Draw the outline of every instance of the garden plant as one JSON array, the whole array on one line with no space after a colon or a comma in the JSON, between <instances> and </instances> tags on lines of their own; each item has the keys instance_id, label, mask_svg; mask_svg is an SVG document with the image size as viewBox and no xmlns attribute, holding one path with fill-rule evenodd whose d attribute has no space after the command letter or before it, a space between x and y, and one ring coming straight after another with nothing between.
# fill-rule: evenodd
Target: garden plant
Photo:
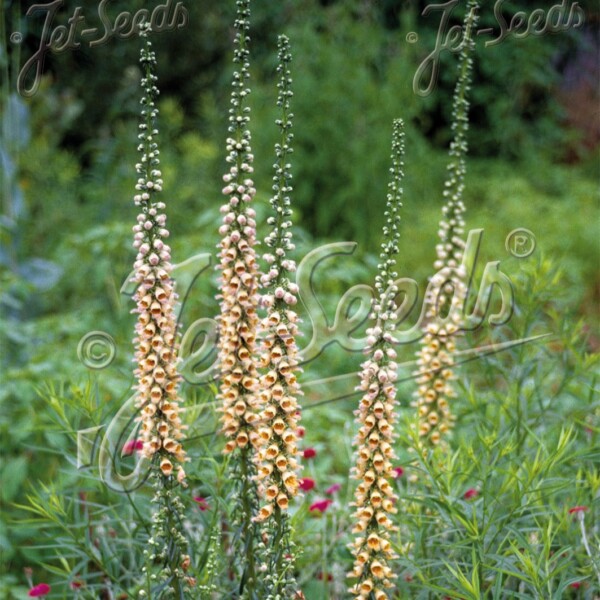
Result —
<instances>
[{"instance_id":1,"label":"garden plant","mask_svg":"<svg viewBox=\"0 0 600 600\"><path fill-rule=\"evenodd\" d=\"M597 147L567 123L547 62L552 42L544 32L514 40L512 68L538 74L536 81L515 73L513 85L532 114L511 108L507 96L493 97L503 66L477 38L500 8L517 16L519 7L458 0L433 9L417 2L268 2L178 3L169 32L147 2L115 2L132 33L102 47L113 56L81 97L62 86L72 60L55 36L50 70L26 90L19 82L28 38L14 33L31 13L10 0L1 9L2 282L0 329L3 350L0 568L0 598L266 600L600 599L600 417L598 353ZM587 51L573 23L556 34L555 64ZM416 42L452 45L427 72L421 69L432 58ZM418 28L416 20L443 8L442 26ZM432 93L420 94L415 73L431 75ZM581 2L582 25L599 14ZM179 45L189 51L179 65L170 52ZM209 27L213 37L195 37L192 28ZM110 80L120 61L121 80Z\"/></svg>"}]
</instances>

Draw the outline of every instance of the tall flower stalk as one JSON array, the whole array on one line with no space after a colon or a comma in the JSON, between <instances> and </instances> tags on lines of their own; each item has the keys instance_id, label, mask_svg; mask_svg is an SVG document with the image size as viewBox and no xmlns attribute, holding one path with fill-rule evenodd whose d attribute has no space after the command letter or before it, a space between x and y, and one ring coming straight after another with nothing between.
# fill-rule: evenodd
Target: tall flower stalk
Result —
<instances>
[{"instance_id":1,"label":"tall flower stalk","mask_svg":"<svg viewBox=\"0 0 600 600\"><path fill-rule=\"evenodd\" d=\"M355 467L351 471L358 482L353 501L355 525L352 531L356 536L350 547L355 558L354 568L347 576L358 580L349 590L357 600L368 599L385 600L389 597L386 590L393 587L394 574L389 563L396 557L390 541L390 533L397 530L390 517L398 511L394 505L397 500L392 483L395 474L392 465L395 455L393 450L397 369L394 333L397 307L394 299L398 292L395 268L400 234L399 230L402 189L404 142L403 121L396 120L393 127L391 179L388 189L386 216L387 220L383 230L384 238L375 284L376 292L371 316L375 321L375 326L367 330L369 359L361 365L361 382L358 389L364 393L355 414L359 429L354 443L357 448Z\"/></svg>"},{"instance_id":2,"label":"tall flower stalk","mask_svg":"<svg viewBox=\"0 0 600 600\"><path fill-rule=\"evenodd\" d=\"M235 558L244 557L241 590L253 599L257 582L255 543L259 528L253 519L258 507L253 446L258 440L257 425L259 408L257 358L257 344L259 285L255 248L256 242L255 210L250 206L256 192L252 178L254 157L251 148L250 120L247 99L250 93L247 83L250 75L248 57L250 0L237 0L237 9L234 63L240 67L233 74L227 145L229 170L223 177L225 184L223 191L228 200L221 208L223 218L220 230L220 294L219 339L220 389L222 433L227 437L224 453L231 455L231 476L235 486L233 497L234 530L235 534L233 550Z\"/></svg>"},{"instance_id":3,"label":"tall flower stalk","mask_svg":"<svg viewBox=\"0 0 600 600\"><path fill-rule=\"evenodd\" d=\"M148 592L152 598L183 598L188 585L194 581L185 574L190 564L186 540L182 533L183 505L178 495L179 485L186 485L183 464L188 459L182 445L185 427L180 418L181 404L178 388L180 377L177 371L178 335L175 311L177 296L171 276L172 266L170 248L164 241L169 235L166 225L165 203L156 199L163 186L160 164L156 124L158 113L156 101L159 92L156 86L156 58L148 38L149 26L144 26L139 30L144 43L140 56L140 62L143 73L141 83L143 91L138 151L142 157L136 167L138 177L134 201L140 212L134 229L134 245L138 253L134 265L135 273L133 279L137 286L134 298L138 315L135 342L136 407L140 410L141 434L144 456L152 461L151 476L155 490L152 534L145 552L151 567L146 569ZM157 564L159 573L150 573Z\"/></svg>"},{"instance_id":4,"label":"tall flower stalk","mask_svg":"<svg viewBox=\"0 0 600 600\"><path fill-rule=\"evenodd\" d=\"M292 244L290 195L292 191L289 158L292 151L292 123L293 115L290 111L291 88L289 39L285 36L278 36L279 61L278 104L282 114L277 121L282 139L275 146L276 158L273 193L270 203L274 214L267 219L272 228L264 243L272 250L263 256L270 269L260 278L264 288L262 303L267 310L267 317L262 321L261 336L261 369L264 373L260 379L260 403L262 408L258 430L257 471L258 488L261 505L256 521L264 522L268 546L267 583L268 599L298 597L294 577L294 550L292 546L288 510L289 500L297 495L299 482L297 452L297 433L300 415L297 397L302 394L297 379L299 356L296 341L299 319L293 307L297 302L298 287L291 279L297 264L287 256L296 247Z\"/></svg>"},{"instance_id":5,"label":"tall flower stalk","mask_svg":"<svg viewBox=\"0 0 600 600\"><path fill-rule=\"evenodd\" d=\"M416 373L418 387L413 405L417 410L419 447L423 450L440 445L445 445L455 419L449 403L456 395L453 384L455 379L453 355L455 351L454 337L461 325L466 297L466 276L462 262L465 247L464 234L464 211L463 195L465 184L469 101L468 94L471 85L474 43L472 34L477 22L478 1L469 0L463 28L464 32L458 67L458 79L453 97L452 128L454 136L450 145L448 171L443 194L445 199L438 234L440 241L436 247L437 259L433 265L437 272L431 279L425 300L427 323L417 356L418 369Z\"/></svg>"}]
</instances>

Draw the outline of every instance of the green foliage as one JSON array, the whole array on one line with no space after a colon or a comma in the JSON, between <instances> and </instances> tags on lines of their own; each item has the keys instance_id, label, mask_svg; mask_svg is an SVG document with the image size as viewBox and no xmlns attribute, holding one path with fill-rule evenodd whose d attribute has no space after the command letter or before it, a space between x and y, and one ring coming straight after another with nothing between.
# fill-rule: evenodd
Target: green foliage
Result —
<instances>
[{"instance_id":1,"label":"green foliage","mask_svg":"<svg viewBox=\"0 0 600 600\"><path fill-rule=\"evenodd\" d=\"M575 38L563 34L507 41L479 53L471 147L480 158L471 164L465 194L467 227L486 229L482 261L498 260L514 282L517 303L514 317L504 329L476 331L469 339L471 347L549 332L553 337L484 357L462 366L463 391L456 405L461 427L452 456L424 458L414 469L418 481L408 482L412 457L404 454L405 475L397 483L407 510L402 513L400 589L409 598L560 598L593 597L597 569L582 544L580 522L567 509L585 504L584 523L592 550L598 550L598 456L589 449L598 448L597 332L591 322L597 314L597 156L577 167L550 162L571 134L560 127L560 112L550 90L560 78L550 58L579 44ZM147 533L143 522L150 498L145 487L126 495L113 492L98 480L97 463L77 469L76 431L108 424L130 391L131 300L120 292L135 254L130 246L135 153L135 111L139 73L133 68L138 44L124 41L49 57L47 76L33 99L18 98L13 85L18 66L35 50L40 30L17 14L18 2L4 2L0 55L2 124L1 316L0 507L0 598L25 598L23 568L36 564L35 580L51 580L56 597L72 598L71 581L85 582L79 597L96 598L105 590L134 595ZM252 103L254 122L271 123L274 32L285 29L295 46L295 178L299 257L325 241L359 240L357 255L328 261L315 284L328 319L333 320L339 298L352 285L372 281L387 174L389 127L394 116L407 120L407 154L400 273L417 279L423 289L430 272L444 175L449 99L455 76L455 56L444 54L438 90L430 98L415 98L411 86L415 69L434 42L437 21L419 16L424 3L272 2L257 7ZM222 162L223 101L232 7L205 0L190 4L189 31L156 36L166 94L160 105L165 189L175 210L169 220L176 263L215 247ZM323 404L319 390L306 395L304 447L316 447L317 460L305 462L304 476L314 478L318 487L296 506L292 520L298 546L305 548L296 574L307 599L343 598L351 556L344 546L349 522L347 474L350 461L352 397ZM191 569L203 594L231 592L221 515L229 523L225 469L214 434L217 420L210 388L185 385L193 460L189 472L189 535L196 549ZM76 356L80 337L94 329L109 332L117 342L117 357L107 370L91 374ZM356 372L361 357L333 345L305 369L304 381ZM214 274L208 270L195 282L183 314L183 325L216 314ZM261 166L257 173L259 224L270 194L269 156L277 131L261 125L252 138ZM505 248L506 235L519 226L535 233L539 249L527 259L510 258ZM307 509L333 482L344 486L323 516ZM29 36L20 50L6 40L6 32L27 30ZM111 14L144 4L112 0ZM408 31L419 31L422 44L411 46L404 39ZM132 472L134 457L118 458L124 473ZM63 20L79 2L68 0L60 12ZM404 381L399 396L408 400L413 384ZM209 509L203 512L191 498L206 497ZM476 498L463 498L468 488L478 489ZM413 348L405 348L402 360L411 361Z\"/></svg>"},{"instance_id":2,"label":"green foliage","mask_svg":"<svg viewBox=\"0 0 600 600\"><path fill-rule=\"evenodd\" d=\"M454 405L459 423L452 453L445 456L433 453L419 460L405 450L415 445L407 426L416 417L406 408L398 448L405 473L398 481L400 533L396 545L402 556L399 572L399 597L428 598L446 595L452 598L578 598L574 583L580 583L586 595L592 594L598 584L597 550L598 546L598 444L600 407L597 392L598 357L585 352L585 336L567 309L569 298L560 270L546 259L523 265L513 276L517 304L513 318L501 328L484 327L469 336L468 348L484 347L547 333L548 338L489 353L482 349L477 358L459 366L463 387ZM343 507L347 490L344 485L339 499L322 518L302 525L304 548L320 548L302 559L315 598L343 598L339 590L351 558L342 550L349 516ZM347 471L350 432L346 432L346 450L326 433L333 428L343 431L343 414L349 420L350 410L340 407L319 407L305 415L308 443L320 451L316 465L309 463L307 475L318 482L312 498L323 497L323 490ZM579 520L583 515L592 555L585 552ZM399 398L407 398L414 385L411 381L400 383ZM330 582L314 581L320 567L335 578ZM586 505L586 512L569 514L569 509Z\"/></svg>"},{"instance_id":3,"label":"green foliage","mask_svg":"<svg viewBox=\"0 0 600 600\"><path fill-rule=\"evenodd\" d=\"M586 554L577 520L584 515L587 532L596 538L591 547L597 546L598 490L597 469L598 401L592 397L598 386L594 372L598 365L597 357L581 352L581 331L562 310L561 272L548 261L524 268L514 282L517 290L517 312L507 325L491 334L492 343L524 339L541 332L551 335L547 340L517 345L510 349L480 357L462 371L468 384L457 402L460 434L452 456L429 455L408 471L417 475L417 483L403 487L406 531L401 541L411 548L404 563L414 580L415 598L428 597L415 593L420 588L460 598L565 598L572 583L579 582L593 591L599 574L595 556ZM483 331L470 338L470 347L483 346ZM584 505L587 512L570 514L569 509ZM470 497L464 493L469 489L477 491ZM405 438L403 446L412 442Z\"/></svg>"},{"instance_id":4,"label":"green foliage","mask_svg":"<svg viewBox=\"0 0 600 600\"><path fill-rule=\"evenodd\" d=\"M380 226L376 203L385 194L386 156L384 143L391 120L401 115L407 123L407 140L417 172L407 174L406 189L426 204L435 201L430 186L430 154L423 136L439 150L450 140L451 96L456 74L456 56L447 50L440 54L439 82L433 93L423 98L412 93L413 77L418 67L434 49L440 20L440 10L421 15L428 2L329 2L324 6L314 0L272 2L258 4L253 19L254 112L261 122L273 122L267 107L271 106L274 32L287 32L297 49L296 110L298 121L296 202L307 229L315 236L354 238L376 250L361 224L367 219ZM88 192L74 195L74 217L89 206L109 218L120 204L106 201L127 198L130 185L117 185L128 177L124 141L136 107L137 47L133 40L113 40L90 49L85 42L77 52L67 51L48 58L46 69L50 75L32 102L39 117L34 127L52 137L50 152L58 145L71 151L62 160L77 158L78 164L60 165L64 186L70 186L82 165L89 181ZM501 32L491 4L481 9L481 27L492 27L495 33L478 37L478 55L473 96L471 155L519 160L530 156L560 159L577 134L564 128L564 113L557 99L563 68L587 42L577 29L550 35L529 35L521 39L511 36L494 46L484 46ZM226 122L219 107L226 102L230 45L229 29L234 7L201 0L188 5L189 22L185 30L160 33L153 41L161 60L159 75L164 96L178 112L176 128L193 139L172 138L178 156L190 157L189 179L172 191L202 202L189 207L199 213L211 205L202 201L218 191L214 184L222 169L214 150L216 140L222 140ZM4 3L8 31L26 31L25 44L12 48L13 69L8 81L14 82L18 68L39 46L41 18L19 16L16 3ZM105 9L112 22L124 8L135 12L148 2L114 0ZM255 133L256 151L263 155L272 148L273 132L261 127ZM67 0L57 13L56 24L63 24L78 4L75 0ZM516 11L536 8L512 2L502 2L502 13L507 22ZM267 161L257 173L259 194L270 189ZM98 12L85 7L86 22L100 26ZM462 22L462 2L453 11L450 25ZM410 31L418 32L419 43L409 44L405 38ZM592 19L592 3L580 2L588 20ZM63 190L46 182L45 191ZM341 223L337 217L341 210L347 216ZM197 154L182 153L183 145ZM195 181L197 191L193 193L189 181ZM99 199L96 189L102 189L103 201Z\"/></svg>"}]
</instances>

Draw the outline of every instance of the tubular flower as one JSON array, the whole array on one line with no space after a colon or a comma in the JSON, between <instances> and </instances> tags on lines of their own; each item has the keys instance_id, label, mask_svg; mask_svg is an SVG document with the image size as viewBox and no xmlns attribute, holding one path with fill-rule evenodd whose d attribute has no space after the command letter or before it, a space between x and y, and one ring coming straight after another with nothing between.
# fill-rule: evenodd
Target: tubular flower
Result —
<instances>
[{"instance_id":1,"label":"tubular flower","mask_svg":"<svg viewBox=\"0 0 600 600\"><path fill-rule=\"evenodd\" d=\"M258 324L257 308L259 300L257 266L255 250L256 240L255 210L250 206L256 192L252 178L254 157L250 145L251 136L248 126L250 119L245 103L250 91L245 85L249 77L247 40L249 8L247 2L238 2L237 32L235 41L234 62L240 64L240 70L234 73L227 143L229 170L223 177L225 184L223 192L228 201L220 208L223 215L220 230L220 276L219 357L221 379L219 396L222 402L222 432L228 438L223 452L230 453L237 448L243 449L256 442L257 398L258 373L256 367L256 335Z\"/></svg>"},{"instance_id":2,"label":"tubular flower","mask_svg":"<svg viewBox=\"0 0 600 600\"><path fill-rule=\"evenodd\" d=\"M141 154L140 163L136 165L139 178L136 187L135 203L140 209L134 232L134 247L138 250L134 277L137 287L134 297L137 305L136 350L137 406L140 410L142 453L154 463L150 474L156 491L151 501L155 505L152 521L152 532L144 551L148 563L142 569L150 588L139 591L158 600L172 592L174 597L183 597L189 590L183 570L189 566L186 539L181 530L184 508L178 493L179 485L186 486L183 464L188 459L181 443L185 426L181 423L178 387L180 378L176 369L178 352L177 325L175 310L177 297L170 274L172 270L170 248L164 241L169 235L166 225L165 203L155 201L155 195L162 191L163 182L159 168L159 154L155 124L158 113L155 103L158 92L155 73L156 59L147 36L150 31L149 23L140 26L140 35L145 42L140 55L143 93L138 150ZM159 563L160 573L151 573Z\"/></svg>"},{"instance_id":3,"label":"tubular flower","mask_svg":"<svg viewBox=\"0 0 600 600\"><path fill-rule=\"evenodd\" d=\"M229 466L233 492L230 497L233 506L231 528L236 533L232 539L232 556L245 555L247 560L238 564L242 598L258 597L262 595L263 577L257 572L261 540L258 525L252 520L259 510L254 455L258 437L257 423L259 418L257 335L258 323L259 286L255 247L257 243L255 213L251 205L256 192L252 178L254 157L250 145L250 108L246 105L250 90L247 86L249 76L249 54L250 0L237 0L236 32L233 61L236 66L233 75L227 142L226 141L228 170L223 177L224 183L223 193L228 199L221 209L223 217L219 232L221 239L219 246L220 292L219 339L218 343L220 376L219 391L221 418L221 431L226 440L223 452L232 456Z\"/></svg>"},{"instance_id":4,"label":"tubular flower","mask_svg":"<svg viewBox=\"0 0 600 600\"><path fill-rule=\"evenodd\" d=\"M137 398L136 405L140 411L142 452L149 460L157 457L162 475L169 476L176 471L178 482L184 482L185 474L181 465L187 458L181 442L185 428L180 417L181 410L178 389L180 378L176 367L178 350L176 308L177 296L172 278L171 249L164 240L170 236L166 226L165 204L154 199L162 190L163 182L159 168L159 152L156 140L158 132L154 125L159 111L154 102L159 93L155 83L158 77L154 74L156 59L149 40L142 50L140 62L145 72L141 82L144 92L142 107L138 150L141 154L140 162L136 166L138 177L134 202L140 211L134 228L134 246L137 250L133 280L137 286L134 298L138 315L134 342L136 346L135 359L137 366L135 370Z\"/></svg>"},{"instance_id":5,"label":"tubular flower","mask_svg":"<svg viewBox=\"0 0 600 600\"><path fill-rule=\"evenodd\" d=\"M394 505L397 500L392 482L395 476L393 464L396 457L393 450L397 369L394 333L397 318L395 298L398 291L395 282L398 273L394 272L399 239L399 227L402 190L401 186L404 148L403 122L397 119L394 123L392 147L392 174L387 200L387 222L383 230L384 236L378 274L375 281L376 295L371 316L376 322L376 326L367 330L369 359L361 365L361 383L357 389L363 392L356 415L359 428L354 444L357 448L355 466L352 471L354 478L359 481L355 493L355 525L352 531L357 536L350 547L355 558L354 568L347 576L358 580L349 590L357 600L375 597L381 600L388 599L385 589L393 587L392 580L395 576L389 564L397 556L391 548L390 533L397 530L389 517L397 512Z\"/></svg>"},{"instance_id":6,"label":"tubular flower","mask_svg":"<svg viewBox=\"0 0 600 600\"><path fill-rule=\"evenodd\" d=\"M437 259L433 265L437 272L430 280L425 299L425 312L427 323L417 356L418 369L415 375L418 386L412 406L417 409L417 424L421 450L445 443L455 419L450 407L450 400L456 396L453 388L455 343L454 338L461 324L463 307L467 292L466 272L463 264L464 242L464 210L463 196L466 167L468 117L469 103L467 98L470 87L473 62L471 56L474 46L471 32L476 27L478 2L470 0L464 25L464 37L459 62L459 75L454 94L452 127L454 135L449 152L448 176L445 182L443 216L438 233L440 242L436 247Z\"/></svg>"},{"instance_id":7,"label":"tubular flower","mask_svg":"<svg viewBox=\"0 0 600 600\"><path fill-rule=\"evenodd\" d=\"M292 152L291 141L292 114L290 110L291 80L288 66L291 60L288 37L279 36L279 59L278 72L280 76L278 102L282 117L277 121L281 134L281 142L275 145L276 159L273 189L275 193L270 202L275 215L268 218L268 223L273 228L264 242L271 251L263 256L270 269L260 278L265 291L261 302L267 310L267 315L261 324L261 367L265 370L260 379L260 401L261 407L257 457L259 495L268 506L256 518L262 521L272 514L269 505L285 511L291 498L297 495L300 485L297 442L300 416L297 397L302 394L297 380L299 357L296 341L299 319L293 307L297 302L298 286L290 280L297 264L286 255L296 247L292 244L290 196L292 190L289 156Z\"/></svg>"}]
</instances>

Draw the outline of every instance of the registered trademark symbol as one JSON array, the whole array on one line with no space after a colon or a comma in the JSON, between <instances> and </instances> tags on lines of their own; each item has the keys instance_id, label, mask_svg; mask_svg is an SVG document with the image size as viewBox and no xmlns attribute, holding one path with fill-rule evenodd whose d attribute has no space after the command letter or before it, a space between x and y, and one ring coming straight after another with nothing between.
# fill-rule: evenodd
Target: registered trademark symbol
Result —
<instances>
[{"instance_id":1,"label":"registered trademark symbol","mask_svg":"<svg viewBox=\"0 0 600 600\"><path fill-rule=\"evenodd\" d=\"M510 232L506 238L505 245L506 250L515 258L525 258L531 255L534 251L536 247L536 239L534 234L530 230L523 228L519 228Z\"/></svg>"},{"instance_id":2,"label":"registered trademark symbol","mask_svg":"<svg viewBox=\"0 0 600 600\"><path fill-rule=\"evenodd\" d=\"M23 40L23 36L21 32L13 32L10 36L10 41L15 44L21 44Z\"/></svg>"},{"instance_id":3,"label":"registered trademark symbol","mask_svg":"<svg viewBox=\"0 0 600 600\"><path fill-rule=\"evenodd\" d=\"M408 32L406 36L406 41L409 43L413 44L417 42L419 38L418 34L415 32Z\"/></svg>"}]
</instances>

